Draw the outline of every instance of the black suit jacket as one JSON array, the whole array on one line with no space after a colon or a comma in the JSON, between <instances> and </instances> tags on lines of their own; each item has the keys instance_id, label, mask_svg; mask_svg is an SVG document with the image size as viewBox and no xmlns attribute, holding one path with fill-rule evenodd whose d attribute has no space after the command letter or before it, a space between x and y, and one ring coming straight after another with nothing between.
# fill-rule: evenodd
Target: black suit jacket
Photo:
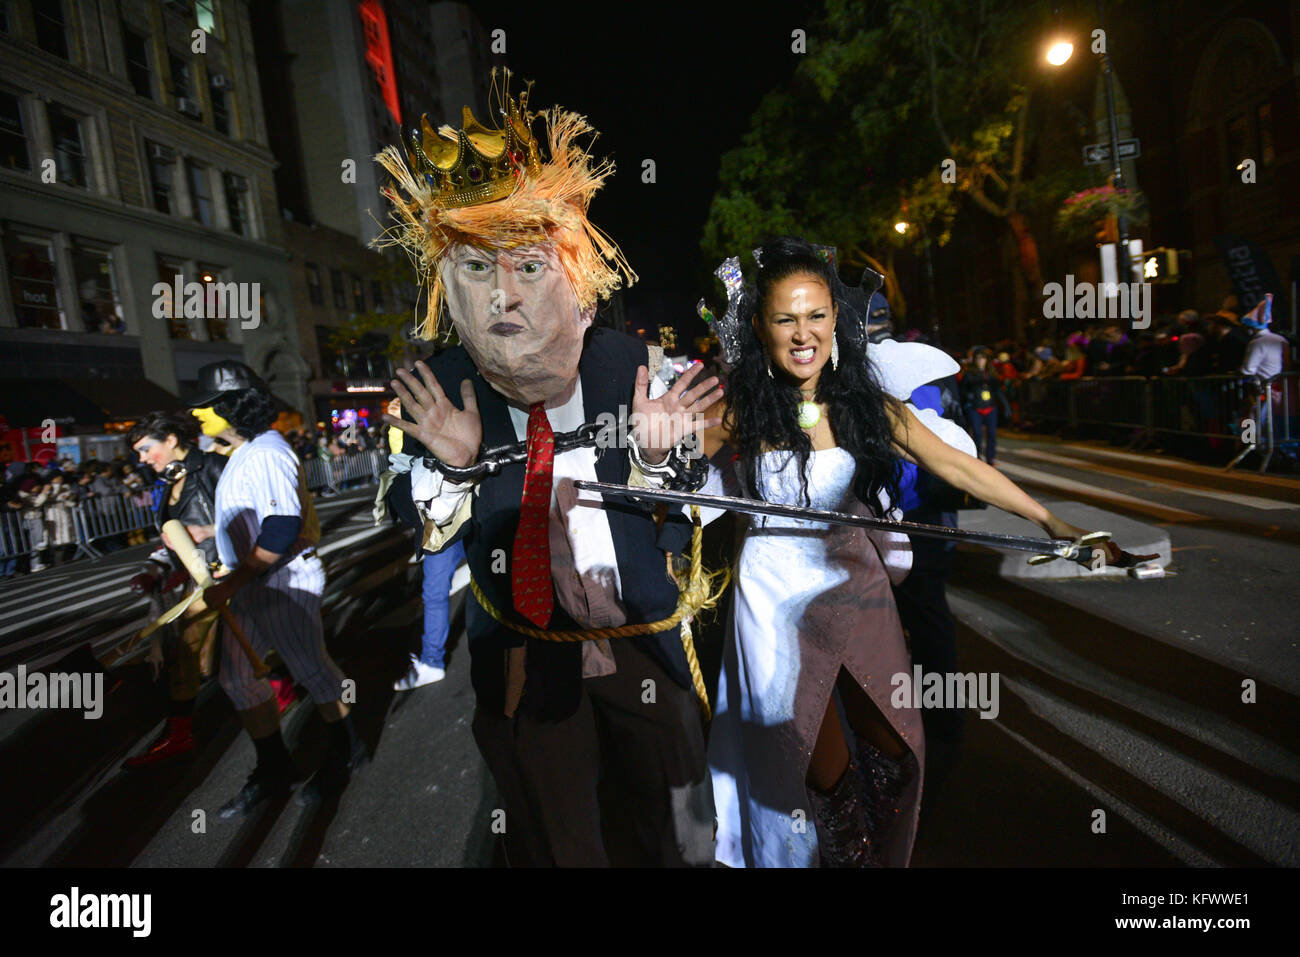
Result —
<instances>
[{"instance_id":1,"label":"black suit jacket","mask_svg":"<svg viewBox=\"0 0 1300 957\"><path fill-rule=\"evenodd\" d=\"M471 596L467 604L467 627L472 663L472 681L481 706L500 712L504 710L505 649L527 644L526 684L519 711L544 720L560 720L575 712L581 696L581 643L532 640L494 621ZM604 505L617 557L622 601L629 625L668 618L676 607L677 587L667 575L665 552L679 553L690 544L690 524L678 510L669 515L660 529L648 507L608 499ZM512 605L512 549L519 518L526 465L517 462L480 481L470 518L444 547L463 539L472 575L491 603L510 620L527 625ZM621 419L631 411L637 367L648 363L648 349L640 339L594 326L588 333L579 364L585 422L593 422L604 412ZM478 372L463 347L456 346L427 361L445 395L460 409L460 382L472 381L483 425L483 448L518 442L505 400ZM612 639L632 642L655 658L684 689L692 686L678 627L657 635ZM603 482L626 483L631 470L625 448L597 449L596 477ZM389 489L389 502L394 514L415 528L423 526L410 500L409 475ZM555 600L550 630L581 629ZM405 436L402 451L420 458L428 452L417 441Z\"/></svg>"}]
</instances>

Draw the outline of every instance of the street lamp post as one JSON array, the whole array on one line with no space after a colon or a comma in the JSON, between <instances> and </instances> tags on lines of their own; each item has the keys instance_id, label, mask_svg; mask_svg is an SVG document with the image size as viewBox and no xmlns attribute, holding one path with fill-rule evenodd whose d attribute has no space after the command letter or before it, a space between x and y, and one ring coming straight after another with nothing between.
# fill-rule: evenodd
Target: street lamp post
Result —
<instances>
[{"instance_id":1,"label":"street lamp post","mask_svg":"<svg viewBox=\"0 0 1300 957\"><path fill-rule=\"evenodd\" d=\"M1106 41L1101 0L1096 0L1096 6L1098 25L1103 32L1103 43L1101 53L1102 70L1105 83L1112 165L1112 176L1113 186L1117 193L1125 189L1121 162L1119 152L1119 142L1111 62ZM1132 281L1134 269L1130 251L1127 222L1123 212L1119 211L1116 217L1119 244L1118 248L1117 263L1125 263L1128 275L1126 281Z\"/></svg>"},{"instance_id":2,"label":"street lamp post","mask_svg":"<svg viewBox=\"0 0 1300 957\"><path fill-rule=\"evenodd\" d=\"M1103 17L1102 0L1095 0L1095 4L1098 26L1102 31L1101 67L1105 85L1112 167L1112 185L1117 192L1125 188L1119 149L1118 125L1116 117L1114 87L1111 62L1105 37ZM1116 215L1118 239L1117 265L1125 261L1129 281L1133 281L1135 268L1129 249L1128 224L1121 211ZM1062 40L1053 44L1047 53L1046 59L1054 68L1063 65L1070 57L1073 49L1071 44Z\"/></svg>"}]
</instances>

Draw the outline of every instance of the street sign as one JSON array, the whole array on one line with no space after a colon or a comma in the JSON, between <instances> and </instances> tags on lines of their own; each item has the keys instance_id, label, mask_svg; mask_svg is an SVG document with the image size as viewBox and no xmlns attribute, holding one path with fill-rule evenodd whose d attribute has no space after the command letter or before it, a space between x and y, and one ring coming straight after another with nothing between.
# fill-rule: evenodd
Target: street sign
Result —
<instances>
[{"instance_id":1,"label":"street sign","mask_svg":"<svg viewBox=\"0 0 1300 957\"><path fill-rule=\"evenodd\" d=\"M1109 143L1088 144L1083 149L1085 165L1092 165L1111 162L1111 152ZM1140 156L1140 140L1134 139L1119 140L1119 151L1120 159L1131 159Z\"/></svg>"}]
</instances>

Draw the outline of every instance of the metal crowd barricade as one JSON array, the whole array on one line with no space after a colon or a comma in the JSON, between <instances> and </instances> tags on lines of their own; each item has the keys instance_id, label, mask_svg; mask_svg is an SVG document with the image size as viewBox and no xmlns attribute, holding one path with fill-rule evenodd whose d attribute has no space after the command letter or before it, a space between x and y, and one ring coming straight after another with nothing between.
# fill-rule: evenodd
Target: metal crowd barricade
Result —
<instances>
[{"instance_id":1,"label":"metal crowd barricade","mask_svg":"<svg viewBox=\"0 0 1300 957\"><path fill-rule=\"evenodd\" d=\"M1249 377L1217 375L1200 377L1174 377L1148 380L1153 388L1151 430L1167 433L1237 441L1242 421L1250 415L1256 386Z\"/></svg>"},{"instance_id":2,"label":"metal crowd barricade","mask_svg":"<svg viewBox=\"0 0 1300 957\"><path fill-rule=\"evenodd\" d=\"M92 558L101 557L101 552L92 544L98 540L142 530L153 530L155 526L155 514L153 510L134 501L135 495L128 493L114 496L93 497L78 504L72 509L77 548L76 556L85 555Z\"/></svg>"},{"instance_id":3,"label":"metal crowd barricade","mask_svg":"<svg viewBox=\"0 0 1300 957\"><path fill-rule=\"evenodd\" d=\"M378 483L379 476L387 465L387 455L379 450L368 450L362 452L332 457L328 461L313 457L304 462L307 489L314 491L327 489L335 493L350 483L357 485Z\"/></svg>"},{"instance_id":4,"label":"metal crowd barricade","mask_svg":"<svg viewBox=\"0 0 1300 957\"><path fill-rule=\"evenodd\" d=\"M21 512L17 509L6 508L0 514L0 560L6 562L31 553L33 549L27 522L21 518Z\"/></svg>"},{"instance_id":5,"label":"metal crowd barricade","mask_svg":"<svg viewBox=\"0 0 1300 957\"><path fill-rule=\"evenodd\" d=\"M1030 422L1058 424L1073 427L1088 425L1138 430L1142 442L1158 433L1208 439L1211 444L1242 443L1244 447L1225 468L1231 469L1253 451L1264 457L1259 471L1265 471L1278 450L1293 458L1300 443L1300 428L1294 419L1300 410L1300 372L1285 372L1264 382L1254 377L1227 375L1155 378L1129 377L1091 377L1070 381L1030 379L1021 382L1021 416Z\"/></svg>"},{"instance_id":6,"label":"metal crowd barricade","mask_svg":"<svg viewBox=\"0 0 1300 957\"><path fill-rule=\"evenodd\" d=\"M1148 380L1142 377L1111 377L1084 378L1059 385L1072 386L1072 424L1093 424L1137 428L1145 427L1144 415Z\"/></svg>"}]
</instances>

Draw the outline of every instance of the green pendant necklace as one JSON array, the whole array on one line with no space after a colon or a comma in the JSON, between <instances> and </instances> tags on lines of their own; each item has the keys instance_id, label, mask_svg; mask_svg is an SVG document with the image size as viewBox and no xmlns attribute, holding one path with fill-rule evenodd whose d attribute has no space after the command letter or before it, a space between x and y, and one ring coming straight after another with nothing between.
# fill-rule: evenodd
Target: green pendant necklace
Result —
<instances>
[{"instance_id":1,"label":"green pendant necklace","mask_svg":"<svg viewBox=\"0 0 1300 957\"><path fill-rule=\"evenodd\" d=\"M798 423L801 429L808 430L815 428L821 419L822 413L818 405L806 397L798 404ZM801 391L801 395L807 395Z\"/></svg>"}]
</instances>

